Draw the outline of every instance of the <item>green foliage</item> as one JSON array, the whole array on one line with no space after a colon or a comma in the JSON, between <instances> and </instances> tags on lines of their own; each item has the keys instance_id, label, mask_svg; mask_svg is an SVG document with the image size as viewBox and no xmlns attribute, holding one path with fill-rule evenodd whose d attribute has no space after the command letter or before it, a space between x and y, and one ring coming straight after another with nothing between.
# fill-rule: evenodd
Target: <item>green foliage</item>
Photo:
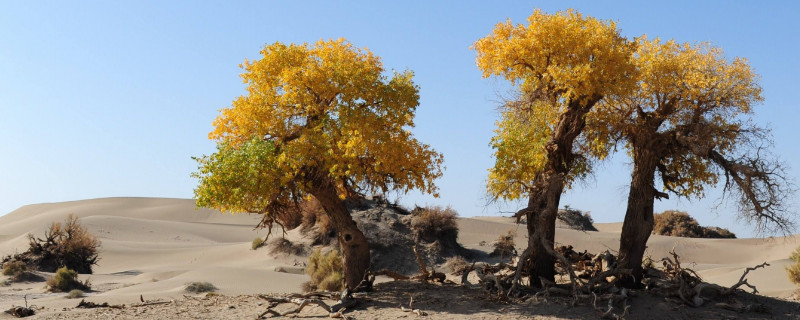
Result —
<instances>
[{"instance_id":1,"label":"green foliage","mask_svg":"<svg viewBox=\"0 0 800 320\"><path fill-rule=\"evenodd\" d=\"M514 240L515 234L510 229L506 235L501 235L493 244L494 249L490 256L494 257L498 256L502 259L512 256L516 254L515 244Z\"/></svg>"},{"instance_id":2,"label":"green foliage","mask_svg":"<svg viewBox=\"0 0 800 320\"><path fill-rule=\"evenodd\" d=\"M310 284L304 285L304 289L313 289L308 291L318 290L335 291L342 291L344 284L344 280L342 264L342 258L337 250L333 250L323 255L320 249L315 249L309 258L309 263L306 272L311 278Z\"/></svg>"},{"instance_id":3,"label":"green foliage","mask_svg":"<svg viewBox=\"0 0 800 320\"><path fill-rule=\"evenodd\" d=\"M413 230L416 236L426 241L431 242L444 238L457 238L458 232L457 219L457 212L450 207L443 208L439 206L431 206L433 207L418 208L412 211L411 229Z\"/></svg>"},{"instance_id":4,"label":"green foliage","mask_svg":"<svg viewBox=\"0 0 800 320\"><path fill-rule=\"evenodd\" d=\"M790 281L800 287L800 246L791 254L790 259L795 263L786 267L787 273Z\"/></svg>"},{"instance_id":5,"label":"green foliage","mask_svg":"<svg viewBox=\"0 0 800 320\"><path fill-rule=\"evenodd\" d=\"M90 284L89 280L82 282L78 281L78 274L77 272L66 267L63 267L58 269L53 277L47 280L47 285L50 291L68 292L74 289L85 290L90 290Z\"/></svg>"},{"instance_id":6,"label":"green foliage","mask_svg":"<svg viewBox=\"0 0 800 320\"><path fill-rule=\"evenodd\" d=\"M253 239L251 246L252 250L256 250L265 245L265 243L264 239L260 237L257 237Z\"/></svg>"},{"instance_id":7,"label":"green foliage","mask_svg":"<svg viewBox=\"0 0 800 320\"><path fill-rule=\"evenodd\" d=\"M186 285L185 291L192 293L199 293L212 292L217 290L217 288L212 284L208 282L191 282Z\"/></svg>"},{"instance_id":8,"label":"green foliage","mask_svg":"<svg viewBox=\"0 0 800 320\"><path fill-rule=\"evenodd\" d=\"M70 290L66 297L69 299L75 299L84 297L85 295L84 291L83 291L79 289Z\"/></svg>"}]
</instances>

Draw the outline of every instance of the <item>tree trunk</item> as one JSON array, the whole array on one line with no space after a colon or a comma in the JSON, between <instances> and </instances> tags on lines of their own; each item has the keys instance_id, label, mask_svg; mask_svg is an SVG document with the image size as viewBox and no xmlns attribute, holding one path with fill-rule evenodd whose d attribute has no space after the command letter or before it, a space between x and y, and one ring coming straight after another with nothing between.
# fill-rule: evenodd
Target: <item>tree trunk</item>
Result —
<instances>
[{"instance_id":1,"label":"tree trunk","mask_svg":"<svg viewBox=\"0 0 800 320\"><path fill-rule=\"evenodd\" d=\"M352 290L357 287L370 267L370 254L369 245L365 236L358 228L351 216L344 202L339 196L334 184L330 179L324 176L317 175L313 181L310 192L320 203L336 228L338 241L342 254L342 262L345 281L345 286Z\"/></svg>"},{"instance_id":2,"label":"tree trunk","mask_svg":"<svg viewBox=\"0 0 800 320\"><path fill-rule=\"evenodd\" d=\"M585 127L585 114L601 99L600 95L588 98L584 105L580 103L583 99L575 99L569 105L566 111L560 115L559 120L545 148L547 155L547 161L544 171L538 175L530 194L526 216L529 236L528 245L531 250L531 259L532 263L530 267L531 284L535 286L541 286L540 277L550 281L555 281L555 259L545 247L553 248L555 235L555 223L561 195L563 192L566 180L574 163L573 145L575 140Z\"/></svg>"},{"instance_id":3,"label":"tree trunk","mask_svg":"<svg viewBox=\"0 0 800 320\"><path fill-rule=\"evenodd\" d=\"M538 287L543 286L539 277L551 281L555 281L555 257L549 253L545 246L553 247L555 236L555 224L560 197L563 190L563 179L551 178L551 182L547 190L543 193L531 194L529 201L529 209L535 209L527 212L528 246L531 250L531 259L532 263L528 273L532 275L531 284Z\"/></svg>"},{"instance_id":4,"label":"tree trunk","mask_svg":"<svg viewBox=\"0 0 800 320\"><path fill-rule=\"evenodd\" d=\"M654 179L656 167L659 159L656 155L656 149L649 145L634 145L634 165L629 193L627 208L620 239L619 256L619 267L632 270L633 278L623 278L622 285L630 288L639 286L643 277L642 262L646 248L646 244L652 232L654 225L654 204L655 192Z\"/></svg>"}]
</instances>

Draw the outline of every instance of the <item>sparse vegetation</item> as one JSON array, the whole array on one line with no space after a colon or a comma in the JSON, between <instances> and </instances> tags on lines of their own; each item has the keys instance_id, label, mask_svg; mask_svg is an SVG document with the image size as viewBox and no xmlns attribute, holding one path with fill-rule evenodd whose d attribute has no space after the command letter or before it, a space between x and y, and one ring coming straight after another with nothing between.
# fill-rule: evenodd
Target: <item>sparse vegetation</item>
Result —
<instances>
[{"instance_id":1,"label":"sparse vegetation","mask_svg":"<svg viewBox=\"0 0 800 320\"><path fill-rule=\"evenodd\" d=\"M260 248L265 245L265 240L260 237L255 237L257 238L253 239L252 244L251 246L252 250L256 250Z\"/></svg>"},{"instance_id":2,"label":"sparse vegetation","mask_svg":"<svg viewBox=\"0 0 800 320\"><path fill-rule=\"evenodd\" d=\"M800 287L800 246L791 254L790 258L794 263L786 267L788 277L790 281Z\"/></svg>"},{"instance_id":3,"label":"sparse vegetation","mask_svg":"<svg viewBox=\"0 0 800 320\"><path fill-rule=\"evenodd\" d=\"M12 285L10 284L12 283L8 280L4 280L0 281L0 287L4 287Z\"/></svg>"},{"instance_id":4,"label":"sparse vegetation","mask_svg":"<svg viewBox=\"0 0 800 320\"><path fill-rule=\"evenodd\" d=\"M513 256L517 253L515 248L514 235L513 231L509 230L507 234L500 236L493 244L494 250L490 254L490 256L495 257L499 256L502 259Z\"/></svg>"},{"instance_id":5,"label":"sparse vegetation","mask_svg":"<svg viewBox=\"0 0 800 320\"><path fill-rule=\"evenodd\" d=\"M77 272L66 267L62 267L58 269L53 277L47 280L47 285L49 290L55 292L68 292L75 289L84 290L84 291L89 290L91 285L89 280L82 282L79 281Z\"/></svg>"},{"instance_id":6,"label":"sparse vegetation","mask_svg":"<svg viewBox=\"0 0 800 320\"><path fill-rule=\"evenodd\" d=\"M309 258L309 263L306 272L311 277L310 281L303 285L303 289L307 291L321 290L334 291L342 291L344 284L344 279L342 271L342 258L337 250L333 250L324 255L320 249L315 249Z\"/></svg>"},{"instance_id":7,"label":"sparse vegetation","mask_svg":"<svg viewBox=\"0 0 800 320\"><path fill-rule=\"evenodd\" d=\"M186 285L185 291L192 293L203 293L216 291L217 289L214 285L209 282L191 282Z\"/></svg>"},{"instance_id":8,"label":"sparse vegetation","mask_svg":"<svg viewBox=\"0 0 800 320\"><path fill-rule=\"evenodd\" d=\"M452 256L445 261L443 268L449 272L453 273L461 271L465 269L471 265L463 257L459 256Z\"/></svg>"},{"instance_id":9,"label":"sparse vegetation","mask_svg":"<svg viewBox=\"0 0 800 320\"><path fill-rule=\"evenodd\" d=\"M52 223L45 233L45 239L37 238L29 234L29 249L25 252L2 258L4 264L13 261L22 261L26 265L39 271L54 272L59 268L66 267L79 273L92 274L92 266L96 264L98 260L97 250L101 242L83 226L79 222L77 217L70 215L63 224L58 222Z\"/></svg>"},{"instance_id":10,"label":"sparse vegetation","mask_svg":"<svg viewBox=\"0 0 800 320\"><path fill-rule=\"evenodd\" d=\"M583 212L577 209L573 209L569 206L565 206L564 209L558 211L557 218L565 223L569 228L577 230L586 231L598 231L593 225L593 220L589 212Z\"/></svg>"},{"instance_id":11,"label":"sparse vegetation","mask_svg":"<svg viewBox=\"0 0 800 320\"><path fill-rule=\"evenodd\" d=\"M71 299L75 299L84 297L85 295L84 291L77 289L76 289L69 291L69 292L66 297L66 298Z\"/></svg>"},{"instance_id":12,"label":"sparse vegetation","mask_svg":"<svg viewBox=\"0 0 800 320\"><path fill-rule=\"evenodd\" d=\"M440 206L431 206L433 207L417 208L412 211L411 229L413 230L416 236L423 240L431 242L444 238L457 238L458 232L458 228L456 219L457 215L456 211L450 207L443 208Z\"/></svg>"},{"instance_id":13,"label":"sparse vegetation","mask_svg":"<svg viewBox=\"0 0 800 320\"><path fill-rule=\"evenodd\" d=\"M653 234L681 237L700 238L736 238L735 234L726 229L717 227L706 227L700 226L698 222L687 213L675 210L667 210L662 213L654 215L654 225Z\"/></svg>"},{"instance_id":14,"label":"sparse vegetation","mask_svg":"<svg viewBox=\"0 0 800 320\"><path fill-rule=\"evenodd\" d=\"M294 244L289 240L284 238L280 238L271 242L269 246L270 248L270 254L277 255L277 254L298 255L302 255L306 253L305 247L301 244Z\"/></svg>"}]
</instances>

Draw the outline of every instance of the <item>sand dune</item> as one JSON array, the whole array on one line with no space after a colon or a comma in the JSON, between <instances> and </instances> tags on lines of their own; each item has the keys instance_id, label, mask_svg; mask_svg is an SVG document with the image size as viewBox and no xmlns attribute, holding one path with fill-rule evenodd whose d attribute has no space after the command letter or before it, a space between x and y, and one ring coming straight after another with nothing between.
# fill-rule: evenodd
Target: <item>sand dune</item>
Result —
<instances>
[{"instance_id":1,"label":"sand dune","mask_svg":"<svg viewBox=\"0 0 800 320\"><path fill-rule=\"evenodd\" d=\"M297 292L308 277L300 272L276 272L280 269L297 271L305 259L301 257L271 257L266 250L250 251L250 243L256 237L264 237L267 230L253 230L260 217L253 215L224 215L216 211L196 208L193 199L107 198L100 199L25 206L0 218L0 254L5 255L27 249L27 233L41 236L50 223L64 220L70 213L78 216L83 224L102 241L99 263L90 277L95 291L88 295L112 303L132 303L142 295L147 299L168 299L181 297L186 283L192 281L208 281L217 286L222 295L253 294L275 292ZM772 266L751 272L749 280L764 295L787 297L797 288L787 280L784 268L789 262L788 256L800 243L800 236L766 239L694 239L654 236L650 240L647 254L656 260L666 256L674 247L685 266L693 266L706 281L727 285L736 283L744 268L767 262ZM501 217L459 218L459 242L468 248L490 251L489 245L500 235L511 230L516 233L518 249L523 250L526 234L525 226L515 224L513 219ZM16 283L8 287L0 287L0 311L23 303L23 296L27 294L29 301L53 311L76 305L76 301L64 299L62 294L46 293L43 283ZM617 249L621 223L597 224L599 232L586 232L564 229L557 230L556 242L570 244L580 251L598 252ZM289 232L290 240L303 241L297 232Z\"/></svg>"}]
</instances>

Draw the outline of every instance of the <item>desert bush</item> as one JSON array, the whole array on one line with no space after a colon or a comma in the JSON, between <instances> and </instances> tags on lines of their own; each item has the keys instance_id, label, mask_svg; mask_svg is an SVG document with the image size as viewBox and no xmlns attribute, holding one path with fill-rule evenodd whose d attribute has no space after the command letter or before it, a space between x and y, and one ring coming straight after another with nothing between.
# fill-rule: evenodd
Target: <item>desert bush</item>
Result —
<instances>
[{"instance_id":1,"label":"desert bush","mask_svg":"<svg viewBox=\"0 0 800 320\"><path fill-rule=\"evenodd\" d=\"M76 289L69 291L69 292L66 297L66 298L70 299L74 299L81 298L85 296L84 291L77 289Z\"/></svg>"},{"instance_id":2,"label":"desert bush","mask_svg":"<svg viewBox=\"0 0 800 320\"><path fill-rule=\"evenodd\" d=\"M191 282L186 285L185 291L192 293L199 293L212 292L217 290L217 288L212 284L208 282Z\"/></svg>"},{"instance_id":3,"label":"desert bush","mask_svg":"<svg viewBox=\"0 0 800 320\"><path fill-rule=\"evenodd\" d=\"M432 242L442 238L457 238L458 232L458 228L456 218L458 213L450 207L443 208L439 206L431 206L433 207L418 208L412 211L411 228L417 237L428 242Z\"/></svg>"},{"instance_id":4,"label":"desert bush","mask_svg":"<svg viewBox=\"0 0 800 320\"><path fill-rule=\"evenodd\" d=\"M252 250L256 250L265 245L265 240L260 237L256 237L258 238L253 239L251 246Z\"/></svg>"},{"instance_id":5,"label":"desert bush","mask_svg":"<svg viewBox=\"0 0 800 320\"><path fill-rule=\"evenodd\" d=\"M469 267L471 265L463 257L459 256L452 256L446 260L443 266L448 272L453 273L463 270Z\"/></svg>"},{"instance_id":6,"label":"desert bush","mask_svg":"<svg viewBox=\"0 0 800 320\"><path fill-rule=\"evenodd\" d=\"M588 231L598 231L593 225L593 220L589 212L583 212L579 210L573 209L566 205L565 208L557 211L557 218L565 223L570 228L575 230Z\"/></svg>"},{"instance_id":7,"label":"desert bush","mask_svg":"<svg viewBox=\"0 0 800 320\"><path fill-rule=\"evenodd\" d=\"M800 287L800 246L791 254L790 258L794 263L786 267L787 273L790 281Z\"/></svg>"},{"instance_id":8,"label":"desert bush","mask_svg":"<svg viewBox=\"0 0 800 320\"><path fill-rule=\"evenodd\" d=\"M89 280L82 282L79 281L77 272L66 267L63 267L58 269L53 277L47 280L47 285L50 291L57 292L68 292L74 289L85 290L90 290L90 285Z\"/></svg>"},{"instance_id":9,"label":"desert bush","mask_svg":"<svg viewBox=\"0 0 800 320\"><path fill-rule=\"evenodd\" d=\"M325 245L331 242L336 236L336 231L330 219L317 199L312 198L299 202L299 209L302 217L301 228L301 233L313 240L311 245Z\"/></svg>"},{"instance_id":10,"label":"desert bush","mask_svg":"<svg viewBox=\"0 0 800 320\"><path fill-rule=\"evenodd\" d=\"M305 247L301 244L294 244L289 240L284 238L280 238L275 240L270 243L270 254L276 255L278 254L297 255L301 255L305 254Z\"/></svg>"},{"instance_id":11,"label":"desert bush","mask_svg":"<svg viewBox=\"0 0 800 320\"><path fill-rule=\"evenodd\" d=\"M502 259L515 255L516 253L514 238L515 236L513 231L509 230L507 234L499 236L499 237L493 244L494 250L490 254L491 257L495 257L498 256Z\"/></svg>"},{"instance_id":12,"label":"desert bush","mask_svg":"<svg viewBox=\"0 0 800 320\"><path fill-rule=\"evenodd\" d=\"M17 260L13 260L3 263L3 269L2 274L9 277L11 282L30 281L40 281L44 279L30 270L25 262Z\"/></svg>"},{"instance_id":13,"label":"desert bush","mask_svg":"<svg viewBox=\"0 0 800 320\"><path fill-rule=\"evenodd\" d=\"M22 261L28 266L40 271L54 272L61 267L66 267L79 273L92 273L92 266L96 264L98 259L97 249L100 245L99 240L80 224L77 217L70 215L63 224L58 222L52 223L45 233L45 239L37 238L29 234L29 247L26 252L4 257L2 262L17 261Z\"/></svg>"},{"instance_id":14,"label":"desert bush","mask_svg":"<svg viewBox=\"0 0 800 320\"><path fill-rule=\"evenodd\" d=\"M304 290L311 291L317 290L336 291L341 291L343 288L343 276L342 259L338 251L332 250L326 254L323 254L320 249L314 250L309 258L309 263L306 272L311 278L308 284L303 285Z\"/></svg>"},{"instance_id":15,"label":"desert bush","mask_svg":"<svg viewBox=\"0 0 800 320\"><path fill-rule=\"evenodd\" d=\"M685 212L674 210L668 210L654 216L654 226L653 233L661 235L681 237L700 238L735 238L735 234L726 229L717 227L703 227L699 225L697 221Z\"/></svg>"},{"instance_id":16,"label":"desert bush","mask_svg":"<svg viewBox=\"0 0 800 320\"><path fill-rule=\"evenodd\" d=\"M0 287L4 287L12 285L10 284L12 283L8 280L4 280L0 281Z\"/></svg>"}]
</instances>

